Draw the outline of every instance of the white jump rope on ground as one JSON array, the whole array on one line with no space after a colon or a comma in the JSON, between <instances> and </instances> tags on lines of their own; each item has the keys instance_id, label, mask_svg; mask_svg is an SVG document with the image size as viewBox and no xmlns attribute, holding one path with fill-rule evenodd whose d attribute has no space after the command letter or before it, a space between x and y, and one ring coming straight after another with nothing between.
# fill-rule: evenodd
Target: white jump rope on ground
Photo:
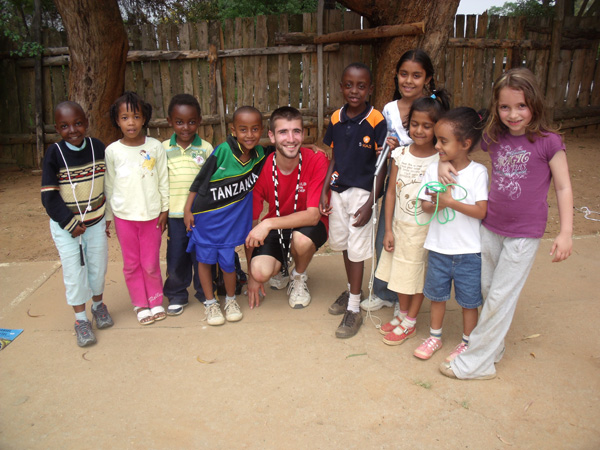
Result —
<instances>
[{"instance_id":1,"label":"white jump rope on ground","mask_svg":"<svg viewBox=\"0 0 600 450\"><path fill-rule=\"evenodd\" d=\"M374 278L376 266L376 251L375 246L378 223L377 193L376 188L377 182L377 178L384 166L390 152L390 148L387 142L388 138L394 134L388 131L386 135L384 144L380 153L377 158L373 181L373 195L372 218L373 223L371 240L372 246L371 268L368 287L369 292L368 299L368 305L372 302ZM370 308L368 308L366 316L378 330L383 323L382 319L377 316L373 315ZM383 197L381 201L385 201L385 197Z\"/></svg>"}]
</instances>

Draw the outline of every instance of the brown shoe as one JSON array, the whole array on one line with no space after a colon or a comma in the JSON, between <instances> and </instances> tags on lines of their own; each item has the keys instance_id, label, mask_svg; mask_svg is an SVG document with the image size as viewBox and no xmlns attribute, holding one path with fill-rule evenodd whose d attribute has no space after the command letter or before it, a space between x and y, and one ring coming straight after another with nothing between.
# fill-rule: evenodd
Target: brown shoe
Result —
<instances>
[{"instance_id":1,"label":"brown shoe","mask_svg":"<svg viewBox=\"0 0 600 450\"><path fill-rule=\"evenodd\" d=\"M359 312L353 312L349 310L346 310L343 318L340 324L335 333L337 338L348 338L352 337L356 335L361 326L363 321L362 314Z\"/></svg>"},{"instance_id":2,"label":"brown shoe","mask_svg":"<svg viewBox=\"0 0 600 450\"><path fill-rule=\"evenodd\" d=\"M347 309L348 305L349 297L350 294L348 290L345 290L335 301L328 309L329 314L336 315L341 315L345 313ZM361 299L364 297L361 289Z\"/></svg>"}]
</instances>

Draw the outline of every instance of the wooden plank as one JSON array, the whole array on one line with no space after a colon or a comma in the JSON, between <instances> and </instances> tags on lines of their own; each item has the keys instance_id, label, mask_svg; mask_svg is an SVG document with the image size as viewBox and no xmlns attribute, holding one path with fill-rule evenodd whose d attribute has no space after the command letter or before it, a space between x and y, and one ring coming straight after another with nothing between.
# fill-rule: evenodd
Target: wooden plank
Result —
<instances>
[{"instance_id":1,"label":"wooden plank","mask_svg":"<svg viewBox=\"0 0 600 450\"><path fill-rule=\"evenodd\" d=\"M344 30L361 30L361 16L357 13L349 11L344 11L343 15L344 25ZM348 47L348 51L350 58L350 62L362 61L361 48L361 44L349 44ZM372 65L368 64L369 68Z\"/></svg>"},{"instance_id":2,"label":"wooden plank","mask_svg":"<svg viewBox=\"0 0 600 450\"><path fill-rule=\"evenodd\" d=\"M473 102L472 107L478 110L484 107L487 101L483 96L485 75L487 62L485 57L490 57L486 49L475 50L474 65L475 72L474 75L474 83ZM476 36L478 38L484 39L487 32L488 17L486 13L482 15L478 16Z\"/></svg>"},{"instance_id":3,"label":"wooden plank","mask_svg":"<svg viewBox=\"0 0 600 450\"><path fill-rule=\"evenodd\" d=\"M516 18L511 16L506 18L508 22L506 38L509 39L513 39L515 35ZM512 62L513 64L512 56L513 58L513 48L510 47L506 49L506 65L505 70L508 70L513 67Z\"/></svg>"},{"instance_id":4,"label":"wooden plank","mask_svg":"<svg viewBox=\"0 0 600 450\"><path fill-rule=\"evenodd\" d=\"M267 70L268 92L268 110L272 111L279 107L279 76L278 78L279 69L278 71L279 57L274 55L269 55L267 58ZM268 15L267 20L268 46L275 46L275 34L279 31L278 20L278 16L274 15Z\"/></svg>"},{"instance_id":5,"label":"wooden plank","mask_svg":"<svg viewBox=\"0 0 600 450\"><path fill-rule=\"evenodd\" d=\"M463 66L464 70L463 77L463 89L462 104L468 106L474 106L474 91L476 88L474 84L475 78L475 48L468 48L464 50L464 59ZM467 15L466 32L466 38L474 38L476 31L476 15Z\"/></svg>"},{"instance_id":6,"label":"wooden plank","mask_svg":"<svg viewBox=\"0 0 600 450\"><path fill-rule=\"evenodd\" d=\"M236 60L233 58L225 58L221 60L222 66L222 73L224 78L223 91L225 106L225 110L226 114L232 115L235 110L236 101L235 94L235 88L236 84L235 75L235 68ZM234 22L232 19L226 19L225 21L223 41L224 45L224 49L233 49L235 40L234 37L235 33Z\"/></svg>"},{"instance_id":7,"label":"wooden plank","mask_svg":"<svg viewBox=\"0 0 600 450\"><path fill-rule=\"evenodd\" d=\"M191 61L186 60L181 63L182 67L183 88L183 92L189 94L193 94L192 69L192 65ZM187 23L180 25L180 44L179 46L181 50L191 50L191 34L190 25Z\"/></svg>"},{"instance_id":8,"label":"wooden plank","mask_svg":"<svg viewBox=\"0 0 600 450\"><path fill-rule=\"evenodd\" d=\"M301 88L301 100L300 107L305 108L313 106L310 101L311 79L311 73L310 69L311 65L311 55L305 53L302 57L302 68L301 79L302 83ZM303 21L302 28L303 32L310 32L313 28L313 15L309 13L305 13L302 15Z\"/></svg>"},{"instance_id":9,"label":"wooden plank","mask_svg":"<svg viewBox=\"0 0 600 450\"><path fill-rule=\"evenodd\" d=\"M54 123L53 112L55 106L53 97L51 77L51 73L50 68L43 68L43 100L44 108L43 119L44 123ZM33 75L33 71L25 72L30 80ZM34 103L29 103L32 108L35 103L32 95L30 100ZM32 84L32 89L34 89L35 83Z\"/></svg>"},{"instance_id":10,"label":"wooden plank","mask_svg":"<svg viewBox=\"0 0 600 450\"><path fill-rule=\"evenodd\" d=\"M279 62L278 66L279 72L279 97L278 106L287 106L290 104L289 95L289 66L290 68L289 56L284 54L278 57ZM289 17L285 14L279 15L279 28L281 32L289 32Z\"/></svg>"},{"instance_id":11,"label":"wooden plank","mask_svg":"<svg viewBox=\"0 0 600 450\"><path fill-rule=\"evenodd\" d=\"M493 78L495 82L505 70L504 60L506 52L504 49L497 49L494 55L495 62L494 63L494 74ZM508 25L508 17L499 17L498 31L497 38L500 39L505 39L507 35Z\"/></svg>"},{"instance_id":12,"label":"wooden plank","mask_svg":"<svg viewBox=\"0 0 600 450\"><path fill-rule=\"evenodd\" d=\"M571 67L571 63L572 51L568 50L560 50L560 63L558 67L557 76L557 81L555 93L555 99L554 104L555 108L560 108L564 107L567 85L569 78Z\"/></svg>"},{"instance_id":13,"label":"wooden plank","mask_svg":"<svg viewBox=\"0 0 600 450\"><path fill-rule=\"evenodd\" d=\"M591 49L586 50L585 61L587 61L583 70L583 75L581 79L581 87L577 101L577 106L583 107L589 105L591 96L592 82L594 78L594 71L596 63L596 56L598 53L598 41L595 41ZM582 19L581 25L584 27L589 23L591 23L593 19L592 17L586 17Z\"/></svg>"},{"instance_id":14,"label":"wooden plank","mask_svg":"<svg viewBox=\"0 0 600 450\"><path fill-rule=\"evenodd\" d=\"M590 95L590 105L595 106L600 105L600 60L596 59L595 69L594 73L593 88Z\"/></svg>"},{"instance_id":15,"label":"wooden plank","mask_svg":"<svg viewBox=\"0 0 600 450\"><path fill-rule=\"evenodd\" d=\"M175 93L179 93L183 92L183 84L181 74L181 62L178 60L173 60L169 62L169 69L171 76L171 90ZM179 29L178 24L169 24L167 27L168 50L172 51L176 51L180 50L178 39Z\"/></svg>"},{"instance_id":16,"label":"wooden plank","mask_svg":"<svg viewBox=\"0 0 600 450\"><path fill-rule=\"evenodd\" d=\"M546 92L546 85L548 78L548 64L550 53L550 45L547 50L545 49L536 51L534 70L533 70L540 83L541 92ZM551 37L546 34L538 33L538 38L549 44L551 43ZM549 18L542 18L540 21L540 27L549 27L551 19Z\"/></svg>"},{"instance_id":17,"label":"wooden plank","mask_svg":"<svg viewBox=\"0 0 600 450\"><path fill-rule=\"evenodd\" d=\"M143 85L143 90L137 92L142 98L151 103L154 103L154 89L153 84L154 80L152 74L152 62L148 61L143 63L142 67ZM144 24L141 29L142 33L142 49L147 50L155 49L156 45L153 33L155 28L150 24Z\"/></svg>"},{"instance_id":18,"label":"wooden plank","mask_svg":"<svg viewBox=\"0 0 600 450\"><path fill-rule=\"evenodd\" d=\"M344 68L343 63L343 56L340 51L339 53L332 54L328 54L327 69L327 93L329 96L329 103L326 105L336 109L344 105L345 102L340 89L340 82L342 74ZM336 32L341 30L341 11L337 10L327 10L325 16L325 31L328 33Z\"/></svg>"},{"instance_id":19,"label":"wooden plank","mask_svg":"<svg viewBox=\"0 0 600 450\"><path fill-rule=\"evenodd\" d=\"M255 65L253 57L242 57L242 74L243 78L242 101L243 105L254 105L254 75ZM254 47L254 18L242 18L242 48L249 48Z\"/></svg>"},{"instance_id":20,"label":"wooden plank","mask_svg":"<svg viewBox=\"0 0 600 450\"><path fill-rule=\"evenodd\" d=\"M308 107L313 108L318 108L318 57L317 52L310 54L308 61L308 66L304 70L310 74L309 91L309 96ZM316 13L311 13L311 21L310 28L311 32L317 32L317 20Z\"/></svg>"},{"instance_id":21,"label":"wooden plank","mask_svg":"<svg viewBox=\"0 0 600 450\"><path fill-rule=\"evenodd\" d=\"M464 49L460 48L456 48L454 58L454 84L452 93L453 95L453 106L455 107L463 105L463 97L464 99L463 86L464 82L463 79L464 75L463 71L464 53ZM456 37L460 38L464 37L464 29L465 15L457 15L455 28L456 30Z\"/></svg>"},{"instance_id":22,"label":"wooden plank","mask_svg":"<svg viewBox=\"0 0 600 450\"><path fill-rule=\"evenodd\" d=\"M268 82L267 77L267 56L259 56L255 58L255 64L256 64L254 73L255 81L255 91L254 106L261 111L267 111L268 102L267 93ZM256 39L255 43L256 47L266 47L268 42L267 25L267 18L263 15L256 16Z\"/></svg>"},{"instance_id":23,"label":"wooden plank","mask_svg":"<svg viewBox=\"0 0 600 450\"><path fill-rule=\"evenodd\" d=\"M209 63L205 60L198 60L197 63L198 71L197 78L198 82L197 85L198 91L193 92L200 104L203 115L210 114L208 85ZM201 50L208 50L208 22L202 22L197 25L197 36L198 48Z\"/></svg>"},{"instance_id":24,"label":"wooden plank","mask_svg":"<svg viewBox=\"0 0 600 450\"><path fill-rule=\"evenodd\" d=\"M585 60L587 56L587 50L580 49L573 52L572 61L572 65L568 82L568 86L565 106L569 108L575 107L577 104L577 100L580 92L581 82L584 74Z\"/></svg>"},{"instance_id":25,"label":"wooden plank","mask_svg":"<svg viewBox=\"0 0 600 450\"><path fill-rule=\"evenodd\" d=\"M159 65L160 71L160 79L162 96L163 114L159 117L167 117L168 113L168 106L171 96L179 92L171 92L172 86L169 64L169 61L157 61L152 63ZM160 24L157 26L158 48L166 50L168 47L168 38L167 36L168 32L166 24Z\"/></svg>"},{"instance_id":26,"label":"wooden plank","mask_svg":"<svg viewBox=\"0 0 600 450\"><path fill-rule=\"evenodd\" d=\"M290 106L298 108L300 107L300 98L301 76L301 56L297 54L293 54L289 56L290 62L289 79L290 77ZM290 31L302 31L302 15L292 15L289 19Z\"/></svg>"}]
</instances>

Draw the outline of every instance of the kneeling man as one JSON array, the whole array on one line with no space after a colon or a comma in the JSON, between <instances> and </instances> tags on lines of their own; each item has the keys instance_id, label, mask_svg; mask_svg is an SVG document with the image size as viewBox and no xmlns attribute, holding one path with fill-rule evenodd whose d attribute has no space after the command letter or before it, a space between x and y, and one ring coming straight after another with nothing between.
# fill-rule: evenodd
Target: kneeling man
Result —
<instances>
[{"instance_id":1,"label":"kneeling man","mask_svg":"<svg viewBox=\"0 0 600 450\"><path fill-rule=\"evenodd\" d=\"M328 218L319 213L320 194L326 175L329 163L325 154L301 147L304 133L301 113L293 107L280 107L272 113L270 121L269 138L276 148L275 152L268 156L253 190L253 227L246 240L246 251L248 263L248 293L250 309L260 304L259 292L265 296L264 283L287 267L290 252L294 263L294 268L290 274L290 284L288 290L290 306L295 309L306 307L312 299L306 283L307 279L306 270L315 252L326 242L328 234ZM268 213L258 222L265 200L268 204Z\"/></svg>"}]
</instances>

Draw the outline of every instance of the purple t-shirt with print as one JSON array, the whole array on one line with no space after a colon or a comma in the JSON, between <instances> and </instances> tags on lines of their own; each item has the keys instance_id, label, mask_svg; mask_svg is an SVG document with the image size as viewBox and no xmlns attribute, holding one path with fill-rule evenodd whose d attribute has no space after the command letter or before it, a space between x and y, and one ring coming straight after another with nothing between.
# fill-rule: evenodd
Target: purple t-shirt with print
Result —
<instances>
[{"instance_id":1,"label":"purple t-shirt with print","mask_svg":"<svg viewBox=\"0 0 600 450\"><path fill-rule=\"evenodd\" d=\"M487 214L482 223L487 229L502 236L513 237L542 238L545 230L548 213L547 197L551 178L549 163L555 154L566 149L560 136L552 132L543 137L537 137L532 144L525 135L514 136L507 133L499 136L498 143L486 142L486 136L482 139L481 148L489 153L492 161L492 172Z\"/></svg>"}]
</instances>

